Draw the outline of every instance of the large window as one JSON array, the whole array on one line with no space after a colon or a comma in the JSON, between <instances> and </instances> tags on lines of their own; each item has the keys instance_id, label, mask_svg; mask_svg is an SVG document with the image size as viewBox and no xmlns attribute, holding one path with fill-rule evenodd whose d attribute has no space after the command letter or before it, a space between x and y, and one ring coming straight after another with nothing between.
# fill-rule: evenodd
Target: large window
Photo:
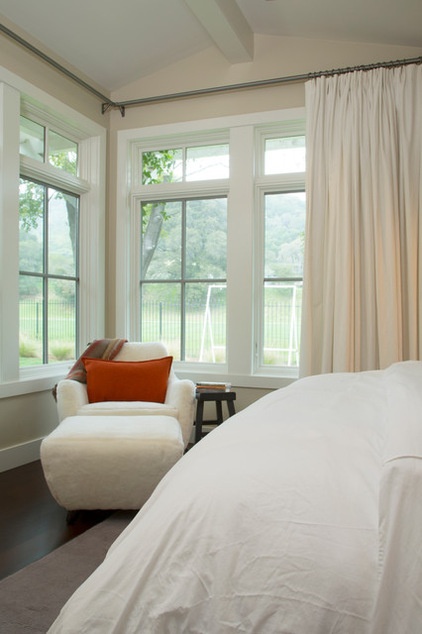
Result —
<instances>
[{"instance_id":1,"label":"large window","mask_svg":"<svg viewBox=\"0 0 422 634\"><path fill-rule=\"evenodd\" d=\"M170 148L145 150L141 145L135 155L135 182L142 183L135 199L140 218L139 263L140 268L139 309L139 331L141 340L162 340L176 360L191 362L225 363L226 359L227 195L220 195L221 181L227 181L229 174L229 144L221 143L175 145ZM207 196L197 196L198 191L207 190Z\"/></svg>"},{"instance_id":2,"label":"large window","mask_svg":"<svg viewBox=\"0 0 422 634\"><path fill-rule=\"evenodd\" d=\"M21 367L52 363L76 358L78 353L79 297L79 195L70 190L79 190L70 178L78 178L79 144L50 127L27 117L20 116L20 151L22 171L30 174L36 172L42 177L41 181L25 178L20 178L19 201L19 354ZM50 185L62 181L68 185L69 191Z\"/></svg>"},{"instance_id":3,"label":"large window","mask_svg":"<svg viewBox=\"0 0 422 634\"><path fill-rule=\"evenodd\" d=\"M28 391L46 390L68 371L69 366L88 342L104 334L104 286L105 165L106 129L64 104L7 72L7 81L0 83L0 208L0 287L2 297L8 300L0 303L0 396L10 396Z\"/></svg>"},{"instance_id":4,"label":"large window","mask_svg":"<svg viewBox=\"0 0 422 634\"><path fill-rule=\"evenodd\" d=\"M200 379L218 377L240 385L277 387L280 377L297 376L299 358L302 281L305 220L305 142L303 109L224 118L119 133L118 156L120 171L117 224L117 326L132 338L164 341L175 358L178 374Z\"/></svg>"}]
</instances>

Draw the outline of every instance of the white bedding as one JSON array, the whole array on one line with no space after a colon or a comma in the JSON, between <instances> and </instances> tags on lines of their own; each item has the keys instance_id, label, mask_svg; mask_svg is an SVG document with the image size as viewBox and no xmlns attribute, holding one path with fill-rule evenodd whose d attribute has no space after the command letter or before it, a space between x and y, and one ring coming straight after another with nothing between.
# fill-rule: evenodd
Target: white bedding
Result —
<instances>
[{"instance_id":1,"label":"white bedding","mask_svg":"<svg viewBox=\"0 0 422 634\"><path fill-rule=\"evenodd\" d=\"M138 515L111 548L104 562L66 604L49 633L234 634L418 634L422 629L422 362L405 362L379 372L325 375L304 379L272 393L234 416L196 445L170 471Z\"/></svg>"}]
</instances>

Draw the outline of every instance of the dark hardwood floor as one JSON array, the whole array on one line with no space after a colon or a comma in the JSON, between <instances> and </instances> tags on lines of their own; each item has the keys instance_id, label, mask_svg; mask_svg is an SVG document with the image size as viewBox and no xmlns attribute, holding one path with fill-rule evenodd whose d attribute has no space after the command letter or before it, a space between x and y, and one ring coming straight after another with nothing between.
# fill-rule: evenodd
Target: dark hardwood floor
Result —
<instances>
[{"instance_id":1,"label":"dark hardwood floor","mask_svg":"<svg viewBox=\"0 0 422 634\"><path fill-rule=\"evenodd\" d=\"M110 515L111 511L84 511L79 515L74 523L70 525L66 523L67 512L56 503L49 491L44 478L40 460L0 474L0 579L13 573L47 554L56 548L90 528Z\"/></svg>"}]
</instances>

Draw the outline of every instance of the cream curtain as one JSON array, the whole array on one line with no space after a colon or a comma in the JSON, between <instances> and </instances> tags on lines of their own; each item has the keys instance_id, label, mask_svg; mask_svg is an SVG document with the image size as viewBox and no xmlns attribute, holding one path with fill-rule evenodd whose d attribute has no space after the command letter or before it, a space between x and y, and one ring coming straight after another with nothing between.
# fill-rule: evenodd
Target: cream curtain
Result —
<instances>
[{"instance_id":1,"label":"cream curtain","mask_svg":"<svg viewBox=\"0 0 422 634\"><path fill-rule=\"evenodd\" d=\"M307 205L300 371L302 376L335 371L355 371L384 368L396 361L422 358L422 109L422 66L414 64L391 69L382 68L314 79L306 83L307 133Z\"/></svg>"}]
</instances>

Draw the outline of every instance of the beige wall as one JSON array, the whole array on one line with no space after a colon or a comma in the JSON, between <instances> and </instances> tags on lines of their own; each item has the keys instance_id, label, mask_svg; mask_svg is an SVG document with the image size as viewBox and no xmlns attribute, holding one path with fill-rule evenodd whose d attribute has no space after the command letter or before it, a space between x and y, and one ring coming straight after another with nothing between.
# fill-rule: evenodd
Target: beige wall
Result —
<instances>
[{"instance_id":1,"label":"beige wall","mask_svg":"<svg viewBox=\"0 0 422 634\"><path fill-rule=\"evenodd\" d=\"M304 84L287 85L219 94L139 107L127 108L125 118L116 110L109 117L101 115L101 104L99 100L4 37L0 37L0 64L102 125L110 125L108 177L108 203L107 290L106 335L115 336L114 316L115 308L115 256L114 239L118 209L116 211L116 146L117 132L121 130L174 122L300 106L304 105ZM324 42L291 38L255 36L255 61L230 67L218 51L210 49L123 88L111 95L113 100L118 101L203 88L295 75L316 71L412 57L422 55L422 49L357 43ZM50 391L46 390L36 393L0 399L0 470L21 462L36 458L38 439L49 432L57 423L57 415ZM237 409L245 407L269 390L243 388L238 390ZM23 451L26 446L31 447L28 452Z\"/></svg>"},{"instance_id":2,"label":"beige wall","mask_svg":"<svg viewBox=\"0 0 422 634\"><path fill-rule=\"evenodd\" d=\"M139 98L268 79L298 75L324 70L413 57L421 55L422 48L355 43L345 43L259 35L255 37L255 53L253 62L229 65L217 50L209 49L154 74L132 83L112 93L112 99L117 102ZM144 105L140 107L128 107L123 119L117 110L112 114L111 127L112 131L187 120L229 115L300 106L304 106L304 86L295 84L192 98L168 103Z\"/></svg>"},{"instance_id":3,"label":"beige wall","mask_svg":"<svg viewBox=\"0 0 422 634\"><path fill-rule=\"evenodd\" d=\"M10 396L11 388L0 389L0 471L15 467L38 458L40 439L50 432L58 423L57 410L51 394L51 388L55 381L40 380L39 391L25 393L25 386L15 386L15 395ZM0 35L0 65L8 71L18 76L104 127L108 125L108 114L105 118L101 113L101 100L91 94L71 80L64 77L57 71L6 37Z\"/></svg>"},{"instance_id":4,"label":"beige wall","mask_svg":"<svg viewBox=\"0 0 422 634\"><path fill-rule=\"evenodd\" d=\"M40 440L52 430L58 423L57 409L50 390L0 399L0 472L34 460L38 458Z\"/></svg>"},{"instance_id":5,"label":"beige wall","mask_svg":"<svg viewBox=\"0 0 422 634\"><path fill-rule=\"evenodd\" d=\"M106 125L106 118L101 113L101 100L55 69L36 55L20 45L3 33L0 37L0 65L42 90L50 94L102 126ZM59 59L41 44L35 40L31 40L31 44L46 55L53 58L60 64L91 85L101 93L107 95L101 87L93 85L92 81L85 77L77 70L64 61ZM20 33L15 25L9 25L7 20L3 20L4 25L27 40L29 36L25 33Z\"/></svg>"}]
</instances>

